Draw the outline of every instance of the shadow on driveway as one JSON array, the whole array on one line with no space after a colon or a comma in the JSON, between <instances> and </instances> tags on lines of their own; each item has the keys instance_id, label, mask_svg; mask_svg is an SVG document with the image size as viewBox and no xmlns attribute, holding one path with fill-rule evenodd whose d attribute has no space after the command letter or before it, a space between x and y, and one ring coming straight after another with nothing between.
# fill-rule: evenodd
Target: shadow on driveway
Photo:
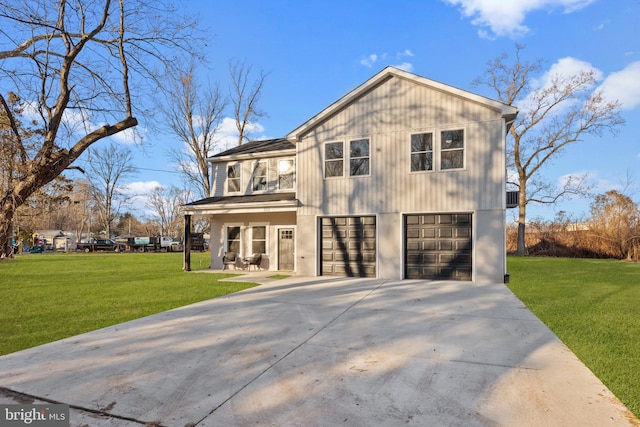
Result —
<instances>
[{"instance_id":1,"label":"shadow on driveway","mask_svg":"<svg viewBox=\"0 0 640 427\"><path fill-rule=\"evenodd\" d=\"M384 425L485 426L634 425L629 413L593 374L502 284L483 285L456 282L388 281L365 279L292 278L265 283L258 287L0 357L0 403L33 402L57 402L72 405L71 425L124 426L152 423L163 426L267 425L272 426L365 426Z\"/></svg>"}]
</instances>

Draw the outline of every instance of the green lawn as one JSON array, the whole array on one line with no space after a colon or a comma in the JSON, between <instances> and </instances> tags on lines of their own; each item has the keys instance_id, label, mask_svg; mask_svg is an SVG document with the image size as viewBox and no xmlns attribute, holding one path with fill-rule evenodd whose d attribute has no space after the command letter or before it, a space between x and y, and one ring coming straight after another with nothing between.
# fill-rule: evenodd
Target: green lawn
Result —
<instances>
[{"instance_id":1,"label":"green lawn","mask_svg":"<svg viewBox=\"0 0 640 427\"><path fill-rule=\"evenodd\" d=\"M557 258L509 257L508 264L511 279L510 288L607 386L636 416L640 416L640 264L609 260L572 259Z\"/></svg>"},{"instance_id":2,"label":"green lawn","mask_svg":"<svg viewBox=\"0 0 640 427\"><path fill-rule=\"evenodd\" d=\"M15 259L0 262L0 354L5 354L115 324L223 295L251 287L256 284L219 282L218 279L233 275L186 273L182 271L182 253L108 253L48 254L22 254ZM209 253L191 253L192 270L209 267Z\"/></svg>"},{"instance_id":3,"label":"green lawn","mask_svg":"<svg viewBox=\"0 0 640 427\"><path fill-rule=\"evenodd\" d=\"M0 262L0 354L5 354L203 300L248 288L254 284L217 282L219 278L231 275L186 273L182 271L182 254L163 253L83 254L31 254ZM510 257L508 263L512 290L613 392L636 416L640 415L640 289L640 265L609 260ZM209 253L192 253L193 269L209 268Z\"/></svg>"}]
</instances>

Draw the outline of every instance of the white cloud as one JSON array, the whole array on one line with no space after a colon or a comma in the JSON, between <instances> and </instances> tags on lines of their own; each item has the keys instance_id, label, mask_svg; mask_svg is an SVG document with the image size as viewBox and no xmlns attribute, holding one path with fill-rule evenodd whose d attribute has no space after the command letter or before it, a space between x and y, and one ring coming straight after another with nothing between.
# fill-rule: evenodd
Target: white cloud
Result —
<instances>
[{"instance_id":1,"label":"white cloud","mask_svg":"<svg viewBox=\"0 0 640 427\"><path fill-rule=\"evenodd\" d=\"M568 78L572 76L576 76L583 72L592 72L596 81L602 80L603 76L603 72L587 62L571 57L566 57L560 59L550 67L548 71L544 73L542 77L538 79L534 79L531 84L533 89L541 89L549 87L554 79L561 78Z\"/></svg>"},{"instance_id":2,"label":"white cloud","mask_svg":"<svg viewBox=\"0 0 640 427\"><path fill-rule=\"evenodd\" d=\"M451 5L457 6L464 17L470 18L473 25L490 28L493 33L498 36L518 37L526 33L530 30L524 23L527 14L537 10L551 10L562 7L564 13L571 13L587 6L596 0L519 0L515 1L495 0L441 0ZM484 37L488 39L488 32L481 30Z\"/></svg>"},{"instance_id":3,"label":"white cloud","mask_svg":"<svg viewBox=\"0 0 640 427\"><path fill-rule=\"evenodd\" d=\"M366 56L360 60L360 64L369 68L378 62L386 62L389 58L394 58L397 60L401 60L407 58L414 57L414 53L410 49L406 49L402 51L398 51L395 55L390 55L386 52L381 54L373 53ZM393 65L394 67L402 69L408 71L412 71L413 67L413 64L405 60L397 65Z\"/></svg>"},{"instance_id":4,"label":"white cloud","mask_svg":"<svg viewBox=\"0 0 640 427\"><path fill-rule=\"evenodd\" d=\"M163 187L163 185L156 181L138 181L129 183L123 186L123 193L133 196L141 195L150 193L154 189L158 187Z\"/></svg>"},{"instance_id":5,"label":"white cloud","mask_svg":"<svg viewBox=\"0 0 640 427\"><path fill-rule=\"evenodd\" d=\"M405 51L399 52L395 56L399 59L405 57L413 57L414 55L412 51L408 49L403 50Z\"/></svg>"},{"instance_id":6,"label":"white cloud","mask_svg":"<svg viewBox=\"0 0 640 427\"><path fill-rule=\"evenodd\" d=\"M378 55L374 53L375 54L370 54L364 58L360 60L361 65L363 65L369 68L370 68L376 63L378 59Z\"/></svg>"},{"instance_id":7,"label":"white cloud","mask_svg":"<svg viewBox=\"0 0 640 427\"><path fill-rule=\"evenodd\" d=\"M133 182L123 185L122 191L126 195L130 197L130 200L126 210L132 210L146 215L151 214L147 206L148 200L148 196L155 188L160 187L166 188L165 186L156 181L136 181L138 182Z\"/></svg>"},{"instance_id":8,"label":"white cloud","mask_svg":"<svg viewBox=\"0 0 640 427\"><path fill-rule=\"evenodd\" d=\"M237 146L238 143L239 133L236 127L235 119L226 116L221 122L216 131L216 142L215 153L209 153L212 155L216 153L221 152L230 148ZM252 140L270 139L264 133L265 128L260 123L249 122L245 130L245 134L251 135Z\"/></svg>"},{"instance_id":9,"label":"white cloud","mask_svg":"<svg viewBox=\"0 0 640 427\"><path fill-rule=\"evenodd\" d=\"M393 65L394 67L410 72L413 70L413 64L408 62L403 62L403 63L395 65Z\"/></svg>"},{"instance_id":10,"label":"white cloud","mask_svg":"<svg viewBox=\"0 0 640 427\"><path fill-rule=\"evenodd\" d=\"M531 80L530 84L532 92L528 96L515 104L523 111L527 111L538 106L539 102L535 100L538 93L552 86L555 81L566 79L584 72L592 72L596 82L601 81L603 77L603 72L589 63L572 57L566 57L560 59L551 66L541 77ZM555 108L556 115L560 113L570 106L573 101L565 101L564 105ZM584 90L592 89L593 87L584 86Z\"/></svg>"},{"instance_id":11,"label":"white cloud","mask_svg":"<svg viewBox=\"0 0 640 427\"><path fill-rule=\"evenodd\" d=\"M623 109L630 110L640 105L640 61L636 61L619 71L612 73L605 78L600 88L608 99L617 100L621 103Z\"/></svg>"}]
</instances>

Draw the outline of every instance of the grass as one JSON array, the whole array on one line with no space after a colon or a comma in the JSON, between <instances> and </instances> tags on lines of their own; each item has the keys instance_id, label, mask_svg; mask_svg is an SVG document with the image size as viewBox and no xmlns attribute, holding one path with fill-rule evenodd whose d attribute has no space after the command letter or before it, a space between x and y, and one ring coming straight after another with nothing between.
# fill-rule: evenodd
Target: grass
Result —
<instances>
[{"instance_id":1,"label":"grass","mask_svg":"<svg viewBox=\"0 0 640 427\"><path fill-rule=\"evenodd\" d=\"M284 279L290 277L290 275L280 274L275 274L277 275L267 276L267 278L268 278L276 280Z\"/></svg>"},{"instance_id":2,"label":"grass","mask_svg":"<svg viewBox=\"0 0 640 427\"><path fill-rule=\"evenodd\" d=\"M509 257L508 264L511 279L510 288L581 360L636 416L640 417L640 337L640 264L628 263L615 260L603 260L548 258L529 258Z\"/></svg>"},{"instance_id":3,"label":"grass","mask_svg":"<svg viewBox=\"0 0 640 427\"><path fill-rule=\"evenodd\" d=\"M256 285L248 283L218 282L221 278L233 276L233 274L197 274L182 272L182 253L109 253L83 254L31 254L18 256L15 260L0 261L0 354L5 354L108 326L245 289ZM209 267L209 253L191 253L192 270Z\"/></svg>"},{"instance_id":4,"label":"grass","mask_svg":"<svg viewBox=\"0 0 640 427\"><path fill-rule=\"evenodd\" d=\"M112 253L84 254L38 254L22 255L13 260L0 262L0 355L8 353L248 288L255 284L217 281L233 274L191 274L182 271L182 254ZM607 386L636 416L640 415L640 294L640 265L609 260L510 257L508 263L511 276L510 288ZM192 269L209 268L209 253L192 253Z\"/></svg>"}]
</instances>

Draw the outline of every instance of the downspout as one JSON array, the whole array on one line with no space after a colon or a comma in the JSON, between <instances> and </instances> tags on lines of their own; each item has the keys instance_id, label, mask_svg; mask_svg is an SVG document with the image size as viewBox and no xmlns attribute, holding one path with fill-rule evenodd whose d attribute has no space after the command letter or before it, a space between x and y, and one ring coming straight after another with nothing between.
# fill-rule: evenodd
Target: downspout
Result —
<instances>
[{"instance_id":1,"label":"downspout","mask_svg":"<svg viewBox=\"0 0 640 427\"><path fill-rule=\"evenodd\" d=\"M191 271L190 259L191 249L191 215L185 213L184 220L184 239L183 237L184 245L183 250L184 258L184 262L183 271Z\"/></svg>"}]
</instances>

